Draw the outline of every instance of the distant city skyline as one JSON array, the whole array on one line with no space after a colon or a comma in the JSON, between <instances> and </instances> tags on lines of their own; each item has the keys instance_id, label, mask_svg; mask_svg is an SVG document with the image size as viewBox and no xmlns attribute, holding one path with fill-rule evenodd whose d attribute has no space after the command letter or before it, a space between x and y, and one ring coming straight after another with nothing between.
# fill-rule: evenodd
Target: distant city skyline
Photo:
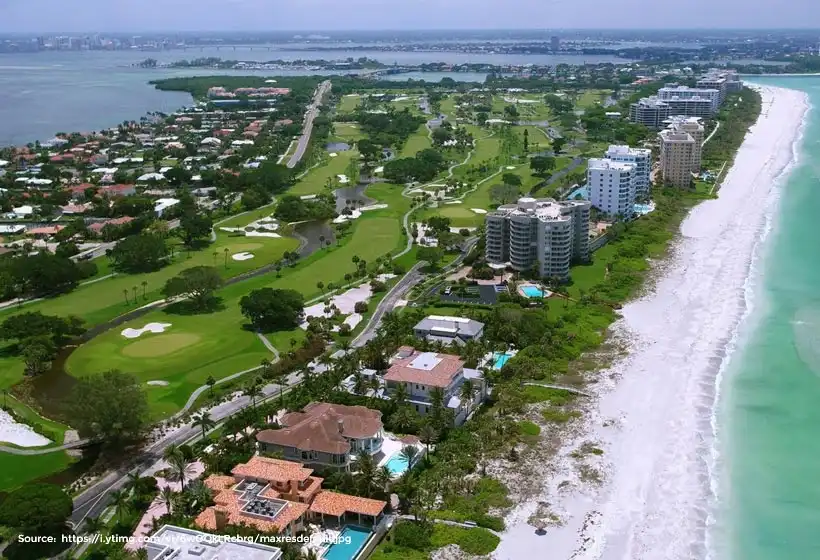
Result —
<instances>
[{"instance_id":1,"label":"distant city skyline","mask_svg":"<svg viewBox=\"0 0 820 560\"><path fill-rule=\"evenodd\" d=\"M0 0L0 33L50 33L216 31L238 32L284 31L439 30L546 29L724 29L820 28L820 10L816 10L816 0L761 0L751 3L746 0L688 0L685 9L670 17L668 4L654 0L621 0L617 5L600 0L348 0L343 4L330 0L302 0L294 3L277 0L196 0L79 0L64 2L49 0Z\"/></svg>"}]
</instances>

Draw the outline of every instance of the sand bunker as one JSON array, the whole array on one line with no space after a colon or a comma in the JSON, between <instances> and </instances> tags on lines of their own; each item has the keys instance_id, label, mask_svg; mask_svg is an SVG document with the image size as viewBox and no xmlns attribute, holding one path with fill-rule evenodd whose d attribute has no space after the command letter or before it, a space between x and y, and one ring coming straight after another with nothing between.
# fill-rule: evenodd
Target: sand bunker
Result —
<instances>
[{"instance_id":1,"label":"sand bunker","mask_svg":"<svg viewBox=\"0 0 820 560\"><path fill-rule=\"evenodd\" d=\"M166 323L157 323L151 322L140 329L126 328L120 333L125 337L131 339L136 338L147 332L156 333L161 333L173 325Z\"/></svg>"},{"instance_id":2,"label":"sand bunker","mask_svg":"<svg viewBox=\"0 0 820 560\"><path fill-rule=\"evenodd\" d=\"M232 259L236 261L245 261L254 258L254 254L247 252L239 252L241 253L236 253L232 255Z\"/></svg>"},{"instance_id":3,"label":"sand bunker","mask_svg":"<svg viewBox=\"0 0 820 560\"><path fill-rule=\"evenodd\" d=\"M146 383L147 385L152 386L168 386L170 382L159 380L151 380Z\"/></svg>"},{"instance_id":4,"label":"sand bunker","mask_svg":"<svg viewBox=\"0 0 820 560\"><path fill-rule=\"evenodd\" d=\"M348 177L344 174L339 174L338 176L337 174L338 181L342 184L346 184L350 182Z\"/></svg>"},{"instance_id":5,"label":"sand bunker","mask_svg":"<svg viewBox=\"0 0 820 560\"><path fill-rule=\"evenodd\" d=\"M485 209L471 208L470 210L475 213L478 214L485 214L489 213Z\"/></svg>"},{"instance_id":6,"label":"sand bunker","mask_svg":"<svg viewBox=\"0 0 820 560\"><path fill-rule=\"evenodd\" d=\"M515 168L515 166L506 166L506 169L509 170L514 170Z\"/></svg>"},{"instance_id":7,"label":"sand bunker","mask_svg":"<svg viewBox=\"0 0 820 560\"><path fill-rule=\"evenodd\" d=\"M0 442L10 443L22 447L38 447L48 445L52 441L37 433L30 427L24 424L17 423L8 413L0 409Z\"/></svg>"},{"instance_id":8,"label":"sand bunker","mask_svg":"<svg viewBox=\"0 0 820 560\"><path fill-rule=\"evenodd\" d=\"M329 157L334 158L338 156L338 154L336 153L328 153Z\"/></svg>"}]
</instances>

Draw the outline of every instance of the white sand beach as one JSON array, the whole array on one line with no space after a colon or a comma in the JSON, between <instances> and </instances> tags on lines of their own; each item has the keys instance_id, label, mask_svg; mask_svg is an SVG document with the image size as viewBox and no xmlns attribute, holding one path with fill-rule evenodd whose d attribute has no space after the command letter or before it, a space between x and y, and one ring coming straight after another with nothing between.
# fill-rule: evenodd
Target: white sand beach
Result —
<instances>
[{"instance_id":1,"label":"white sand beach","mask_svg":"<svg viewBox=\"0 0 820 560\"><path fill-rule=\"evenodd\" d=\"M589 403L589 411L554 461L543 466L543 492L518 507L507 517L507 529L494 559L548 558L552 560L669 560L710 558L715 545L714 510L724 489L718 483L722 469L718 452L715 413L722 369L735 344L735 336L749 305L750 273L754 269L760 242L770 229L782 180L793 165L808 101L803 92L764 87L762 115L745 140L717 198L698 204L681 226L681 236L667 261L657 264L655 281L644 297L625 306L612 332L628 346L629 354L606 371L594 374L601 380L589 388L599 396ZM593 442L605 453L581 460L602 473L601 483L579 481L578 460L567 456L583 442ZM561 527L550 527L540 537L526 521L540 501L549 503L549 509L561 518Z\"/></svg>"}]
</instances>

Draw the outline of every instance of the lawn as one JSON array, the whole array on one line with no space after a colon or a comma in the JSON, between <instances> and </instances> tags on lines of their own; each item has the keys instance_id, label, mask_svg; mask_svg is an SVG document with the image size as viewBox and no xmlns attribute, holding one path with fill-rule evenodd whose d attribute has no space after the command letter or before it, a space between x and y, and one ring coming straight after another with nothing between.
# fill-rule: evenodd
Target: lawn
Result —
<instances>
[{"instance_id":1,"label":"lawn","mask_svg":"<svg viewBox=\"0 0 820 560\"><path fill-rule=\"evenodd\" d=\"M377 546L370 558L372 560L427 560L433 550L452 544L457 544L465 553L473 555L487 555L497 548L500 541L499 537L482 528L466 528L439 523L433 523L429 544L420 549L401 546L395 544L392 539L393 531Z\"/></svg>"},{"instance_id":2,"label":"lawn","mask_svg":"<svg viewBox=\"0 0 820 560\"><path fill-rule=\"evenodd\" d=\"M81 317L90 325L99 324L162 297L160 292L166 281L184 269L196 266L216 266L224 278L229 278L279 260L284 252L298 248L298 241L292 238L251 238L221 234L215 243L199 251L189 252L181 251L176 253L172 263L155 272L143 274L120 274L93 284L82 286L67 294L26 305L22 309L26 311L37 311L50 315L64 316L73 314ZM252 252L256 258L243 261L236 261L225 257L225 250L230 255L241 252ZM16 308L0 312L0 316L18 312ZM137 296L135 303L133 296L135 287ZM126 305L124 292L128 292Z\"/></svg>"},{"instance_id":3,"label":"lawn","mask_svg":"<svg viewBox=\"0 0 820 560\"><path fill-rule=\"evenodd\" d=\"M72 463L72 459L64 452L59 452L29 456L17 455L6 453L0 453L0 492L7 492L15 489L29 482L64 470Z\"/></svg>"},{"instance_id":4,"label":"lawn","mask_svg":"<svg viewBox=\"0 0 820 560\"><path fill-rule=\"evenodd\" d=\"M323 191L328 185L328 180L332 180L335 186L344 186L339 184L337 175L346 174L346 171L351 161L358 158L359 154L356 149L352 149L338 153L336 157L331 157L328 155L326 161L321 165L311 170L300 180L292 187L288 190L288 194L299 195L317 194ZM348 142L353 141L349 138L339 140Z\"/></svg>"},{"instance_id":5,"label":"lawn","mask_svg":"<svg viewBox=\"0 0 820 560\"><path fill-rule=\"evenodd\" d=\"M415 156L418 151L431 147L431 142L428 136L428 130L426 125L422 124L417 131L410 136L400 151L398 157L402 158Z\"/></svg>"},{"instance_id":6,"label":"lawn","mask_svg":"<svg viewBox=\"0 0 820 560\"><path fill-rule=\"evenodd\" d=\"M74 376L94 374L111 369L118 369L134 374L142 381L166 381L168 386L146 386L153 418L162 418L182 408L192 391L203 385L210 374L218 379L259 365L262 359L272 357L255 334L241 328L245 322L238 305L240 298L253 289L264 287L299 290L308 299L321 294L316 286L318 281L341 283L345 273L355 270L351 259L355 254L368 262L395 249L401 240L399 227L395 217L373 214L359 220L353 234L341 244L318 252L295 267L284 272L281 278L268 274L223 288L218 294L223 298L224 309L208 315L176 315L158 310L102 334L76 350L67 361L66 370ZM150 322L168 323L172 325L164 334L147 333L136 339L126 339L121 334L122 329L141 327ZM272 334L269 338L278 348L287 350L287 340L300 335L289 332ZM390 209L377 212L389 215Z\"/></svg>"},{"instance_id":7,"label":"lawn","mask_svg":"<svg viewBox=\"0 0 820 560\"><path fill-rule=\"evenodd\" d=\"M341 98L337 106L337 110L344 113L353 111L360 105L361 101L360 95L356 94L346 95Z\"/></svg>"},{"instance_id":8,"label":"lawn","mask_svg":"<svg viewBox=\"0 0 820 560\"><path fill-rule=\"evenodd\" d=\"M589 90L584 90L576 102L576 107L579 109L589 108L601 104L611 92L607 90L602 90L593 89Z\"/></svg>"}]
</instances>

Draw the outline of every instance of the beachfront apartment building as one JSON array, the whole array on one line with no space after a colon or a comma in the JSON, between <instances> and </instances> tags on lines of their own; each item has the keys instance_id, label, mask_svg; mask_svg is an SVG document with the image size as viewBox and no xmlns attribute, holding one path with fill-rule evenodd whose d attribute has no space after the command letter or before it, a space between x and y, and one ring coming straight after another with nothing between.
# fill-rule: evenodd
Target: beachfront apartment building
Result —
<instances>
[{"instance_id":1,"label":"beachfront apartment building","mask_svg":"<svg viewBox=\"0 0 820 560\"><path fill-rule=\"evenodd\" d=\"M555 277L564 280L569 278L570 265L575 261L584 262L589 260L589 217L591 205L588 201L557 201L548 198L540 199L524 197L515 204L503 205L486 216L485 255L487 262L496 265L505 265L517 271L529 271L537 262L539 275L543 278Z\"/></svg>"},{"instance_id":2,"label":"beachfront apartment building","mask_svg":"<svg viewBox=\"0 0 820 560\"><path fill-rule=\"evenodd\" d=\"M717 89L693 88L675 84L658 89L658 99L667 103L671 101L682 101L698 99L708 99L710 103L711 114L716 113L720 106L721 100L721 92ZM677 112L673 109L672 114L682 114ZM686 115L689 116L698 116L696 115Z\"/></svg>"},{"instance_id":3,"label":"beachfront apartment building","mask_svg":"<svg viewBox=\"0 0 820 560\"><path fill-rule=\"evenodd\" d=\"M636 196L635 178L637 173L636 164L611 160L606 158L593 158L588 161L587 180L591 204L601 212L611 217L627 217L633 215Z\"/></svg>"},{"instance_id":4,"label":"beachfront apartment building","mask_svg":"<svg viewBox=\"0 0 820 560\"><path fill-rule=\"evenodd\" d=\"M660 149L660 170L664 183L683 188L687 188L692 184L693 174L700 173L704 129L697 119L676 119L664 130L659 133Z\"/></svg>"},{"instance_id":5,"label":"beachfront apartment building","mask_svg":"<svg viewBox=\"0 0 820 560\"><path fill-rule=\"evenodd\" d=\"M644 148L635 148L625 145L610 145L605 154L606 158L616 162L630 163L635 165L634 174L635 194L637 198L649 195L651 185L652 153L650 149Z\"/></svg>"},{"instance_id":6,"label":"beachfront apartment building","mask_svg":"<svg viewBox=\"0 0 820 560\"><path fill-rule=\"evenodd\" d=\"M454 425L462 425L471 411L487 397L487 385L480 371L464 367L465 362L455 355L419 351L409 346L402 346L391 360L390 366L384 377L386 395L394 395L399 386L403 386L407 402L419 415L427 415L432 411L434 390L440 390L443 397L443 407L452 411ZM465 383L471 383L473 390L473 395L470 401L465 401L462 388Z\"/></svg>"},{"instance_id":7,"label":"beachfront apartment building","mask_svg":"<svg viewBox=\"0 0 820 560\"><path fill-rule=\"evenodd\" d=\"M668 104L660 100L656 97L649 97L641 99L630 105L629 120L634 123L642 125L655 130L660 129L664 127L664 122L670 115L670 108Z\"/></svg>"},{"instance_id":8,"label":"beachfront apartment building","mask_svg":"<svg viewBox=\"0 0 820 560\"><path fill-rule=\"evenodd\" d=\"M381 451L384 435L381 412L361 406L349 406L336 404L313 402L304 407L303 411L287 413L279 421L281 428L262 430L256 436L260 452L268 454L277 454L287 460L297 461L318 469L349 470L358 455L364 454L375 455Z\"/></svg>"},{"instance_id":9,"label":"beachfront apartment building","mask_svg":"<svg viewBox=\"0 0 820 560\"><path fill-rule=\"evenodd\" d=\"M314 475L314 471L298 462L255 456L246 463L236 465L229 475L210 475L204 483L213 493L214 506L207 507L196 517L194 524L201 529L222 533L229 526L248 526L265 533L275 532L279 534L293 536L305 530L308 521L329 522L338 528L349 521L360 526L376 526L382 519L387 502L329 491L322 488L323 479Z\"/></svg>"}]
</instances>

